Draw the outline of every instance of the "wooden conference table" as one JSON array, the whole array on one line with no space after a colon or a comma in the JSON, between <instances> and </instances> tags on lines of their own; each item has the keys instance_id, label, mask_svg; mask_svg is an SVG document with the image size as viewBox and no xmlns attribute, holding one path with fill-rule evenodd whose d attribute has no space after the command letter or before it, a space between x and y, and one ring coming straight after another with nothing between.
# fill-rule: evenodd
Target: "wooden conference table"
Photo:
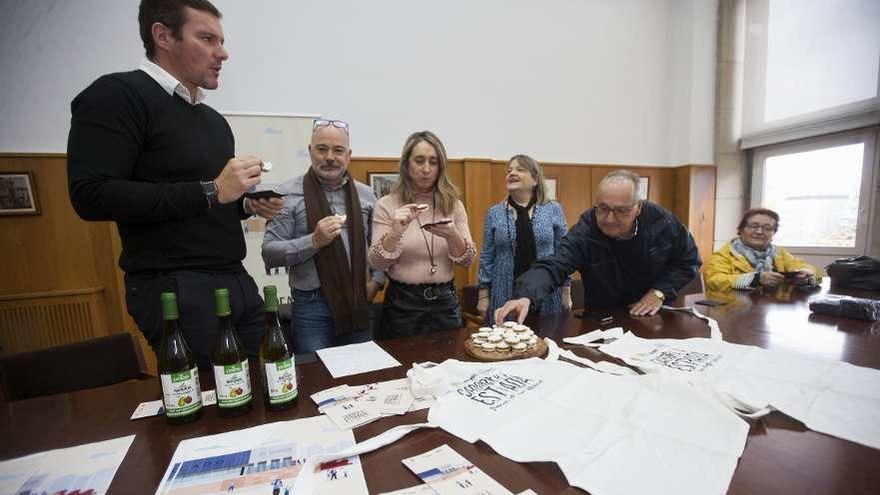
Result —
<instances>
[{"instance_id":1,"label":"wooden conference table","mask_svg":"<svg viewBox=\"0 0 880 495\"><path fill-rule=\"evenodd\" d=\"M198 423L171 427L160 417L131 421L129 416L139 402L160 398L158 380L134 381L73 393L0 404L0 459L133 434L136 438L110 486L109 494L154 493L179 441L267 423L317 415L316 408L309 395L341 383L360 384L401 378L413 362L431 361L440 362L448 358L468 359L462 345L470 330L465 329L379 343L404 366L334 380L320 361L298 364L300 399L296 408L280 413L266 412L259 400L250 414L236 419L219 419L216 407L208 407ZM728 491L732 494L880 493L880 451L808 430L802 424L777 412L752 425L747 444ZM841 360L857 365L880 369L880 324L811 314L805 300L814 293L784 291L773 295L746 293L710 296L728 300L724 306L697 308L718 321L726 341ZM447 443L514 493L531 487L537 494L584 493L579 489L569 487L558 468L552 463L516 463L500 456L484 443L470 444L440 430L420 430L387 447L361 456L370 494L418 485L420 481L399 461ZM706 324L690 316L665 311L654 317L630 318L621 309L612 322L645 338L680 338L708 336ZM563 337L577 335L599 327L598 323L563 313L529 321L533 329L560 342ZM426 419L427 409L374 422L354 430L357 441L367 439L395 425L420 422ZM579 348L574 352L596 360L599 356L595 351ZM697 294L676 302L689 304L706 296ZM848 292L878 299L880 294Z\"/></svg>"}]
</instances>

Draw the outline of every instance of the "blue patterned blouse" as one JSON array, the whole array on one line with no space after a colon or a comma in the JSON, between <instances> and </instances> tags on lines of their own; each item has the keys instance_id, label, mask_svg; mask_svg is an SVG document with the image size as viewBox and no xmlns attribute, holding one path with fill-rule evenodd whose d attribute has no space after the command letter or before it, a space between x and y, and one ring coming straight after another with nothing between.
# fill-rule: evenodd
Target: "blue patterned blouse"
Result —
<instances>
[{"instance_id":1,"label":"blue patterned blouse","mask_svg":"<svg viewBox=\"0 0 880 495\"><path fill-rule=\"evenodd\" d=\"M517 240L516 235L516 213L510 208L506 200L492 206L487 212L484 224L483 243L479 261L479 287L490 289L490 303L488 313L490 315L512 297L515 248ZM537 258L542 258L554 254L562 238L567 232L567 222L559 202L552 201L545 204L535 206L532 215L532 225L535 237ZM561 300L561 289L558 288L555 292L547 296L541 304L540 313L554 313L563 311Z\"/></svg>"}]
</instances>

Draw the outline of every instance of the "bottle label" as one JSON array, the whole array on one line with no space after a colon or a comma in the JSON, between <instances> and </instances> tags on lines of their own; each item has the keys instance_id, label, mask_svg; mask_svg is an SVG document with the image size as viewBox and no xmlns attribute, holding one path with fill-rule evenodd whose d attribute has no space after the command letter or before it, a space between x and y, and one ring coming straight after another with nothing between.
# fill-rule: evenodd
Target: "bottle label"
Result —
<instances>
[{"instance_id":1,"label":"bottle label","mask_svg":"<svg viewBox=\"0 0 880 495\"><path fill-rule=\"evenodd\" d=\"M270 404L280 404L289 402L296 398L298 394L296 375L293 358L283 360L274 362L266 362L265 367L266 379L269 401Z\"/></svg>"},{"instance_id":2,"label":"bottle label","mask_svg":"<svg viewBox=\"0 0 880 495\"><path fill-rule=\"evenodd\" d=\"M248 402L251 400L251 387L248 361L244 360L240 363L225 365L214 365L214 373L218 406L221 408L229 408L239 406Z\"/></svg>"},{"instance_id":3,"label":"bottle label","mask_svg":"<svg viewBox=\"0 0 880 495\"><path fill-rule=\"evenodd\" d=\"M160 377L163 393L163 399L166 417L179 417L189 415L202 407L201 391L198 372L196 367L186 371L174 373L162 373Z\"/></svg>"}]
</instances>

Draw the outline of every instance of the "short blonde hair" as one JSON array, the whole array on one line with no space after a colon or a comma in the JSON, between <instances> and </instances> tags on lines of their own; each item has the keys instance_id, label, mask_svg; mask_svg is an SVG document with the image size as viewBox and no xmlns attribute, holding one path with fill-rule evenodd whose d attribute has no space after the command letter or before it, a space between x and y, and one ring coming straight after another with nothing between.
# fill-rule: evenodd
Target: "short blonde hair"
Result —
<instances>
[{"instance_id":1,"label":"short blonde hair","mask_svg":"<svg viewBox=\"0 0 880 495\"><path fill-rule=\"evenodd\" d=\"M544 204L549 202L546 193L545 179L541 165L534 159L527 155L520 154L514 156L508 160L507 165L508 169L515 160L521 166L529 171L536 184L534 190L536 204Z\"/></svg>"},{"instance_id":2,"label":"short blonde hair","mask_svg":"<svg viewBox=\"0 0 880 495\"><path fill-rule=\"evenodd\" d=\"M422 142L427 142L432 146L437 154L439 162L438 176L435 186L438 197L438 208L443 215L451 215L459 198L459 192L457 188L448 176L448 162L445 148L439 138L432 132L425 130L411 134L407 139L403 148L399 164L399 175L391 193L399 195L403 203L406 204L414 202L414 193L408 167L410 157L415 146Z\"/></svg>"}]
</instances>

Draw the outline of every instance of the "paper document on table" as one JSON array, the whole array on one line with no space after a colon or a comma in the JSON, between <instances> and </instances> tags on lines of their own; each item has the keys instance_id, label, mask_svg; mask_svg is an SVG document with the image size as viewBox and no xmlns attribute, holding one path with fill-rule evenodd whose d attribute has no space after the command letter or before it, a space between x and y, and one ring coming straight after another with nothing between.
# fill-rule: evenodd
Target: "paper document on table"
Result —
<instances>
[{"instance_id":1,"label":"paper document on table","mask_svg":"<svg viewBox=\"0 0 880 495\"><path fill-rule=\"evenodd\" d=\"M403 464L440 495L468 494L479 495L513 495L512 493L446 444L422 454L402 460Z\"/></svg>"},{"instance_id":2,"label":"paper document on table","mask_svg":"<svg viewBox=\"0 0 880 495\"><path fill-rule=\"evenodd\" d=\"M272 493L277 489L280 494L291 488L307 460L312 457L345 451L355 444L352 430L339 430L325 415L296 420L276 422L236 431L185 440L180 442L155 494L194 495L212 495L220 493ZM321 465L313 475L314 494L368 494L366 483L358 456L350 456Z\"/></svg>"},{"instance_id":3,"label":"paper document on table","mask_svg":"<svg viewBox=\"0 0 880 495\"><path fill-rule=\"evenodd\" d=\"M164 407L161 399L140 403L135 409L130 418L132 420L155 416L164 414ZM216 395L215 390L202 390L202 401L203 407L211 406L216 404Z\"/></svg>"},{"instance_id":4,"label":"paper document on table","mask_svg":"<svg viewBox=\"0 0 880 495\"><path fill-rule=\"evenodd\" d=\"M394 491L390 492L383 492L378 495L435 495L438 493L427 484L421 484L415 486Z\"/></svg>"},{"instance_id":5,"label":"paper document on table","mask_svg":"<svg viewBox=\"0 0 880 495\"><path fill-rule=\"evenodd\" d=\"M606 330L598 329L579 336L563 338L563 342L571 344L577 344L584 345L603 339L622 338L624 331L622 327L615 327Z\"/></svg>"},{"instance_id":6,"label":"paper document on table","mask_svg":"<svg viewBox=\"0 0 880 495\"><path fill-rule=\"evenodd\" d=\"M42 452L0 463L0 494L79 493L91 493L96 495L105 494L136 435L124 437L66 448Z\"/></svg>"},{"instance_id":7,"label":"paper document on table","mask_svg":"<svg viewBox=\"0 0 880 495\"><path fill-rule=\"evenodd\" d=\"M335 378L358 374L402 365L373 341L368 342L321 349L316 352L331 374Z\"/></svg>"}]
</instances>

